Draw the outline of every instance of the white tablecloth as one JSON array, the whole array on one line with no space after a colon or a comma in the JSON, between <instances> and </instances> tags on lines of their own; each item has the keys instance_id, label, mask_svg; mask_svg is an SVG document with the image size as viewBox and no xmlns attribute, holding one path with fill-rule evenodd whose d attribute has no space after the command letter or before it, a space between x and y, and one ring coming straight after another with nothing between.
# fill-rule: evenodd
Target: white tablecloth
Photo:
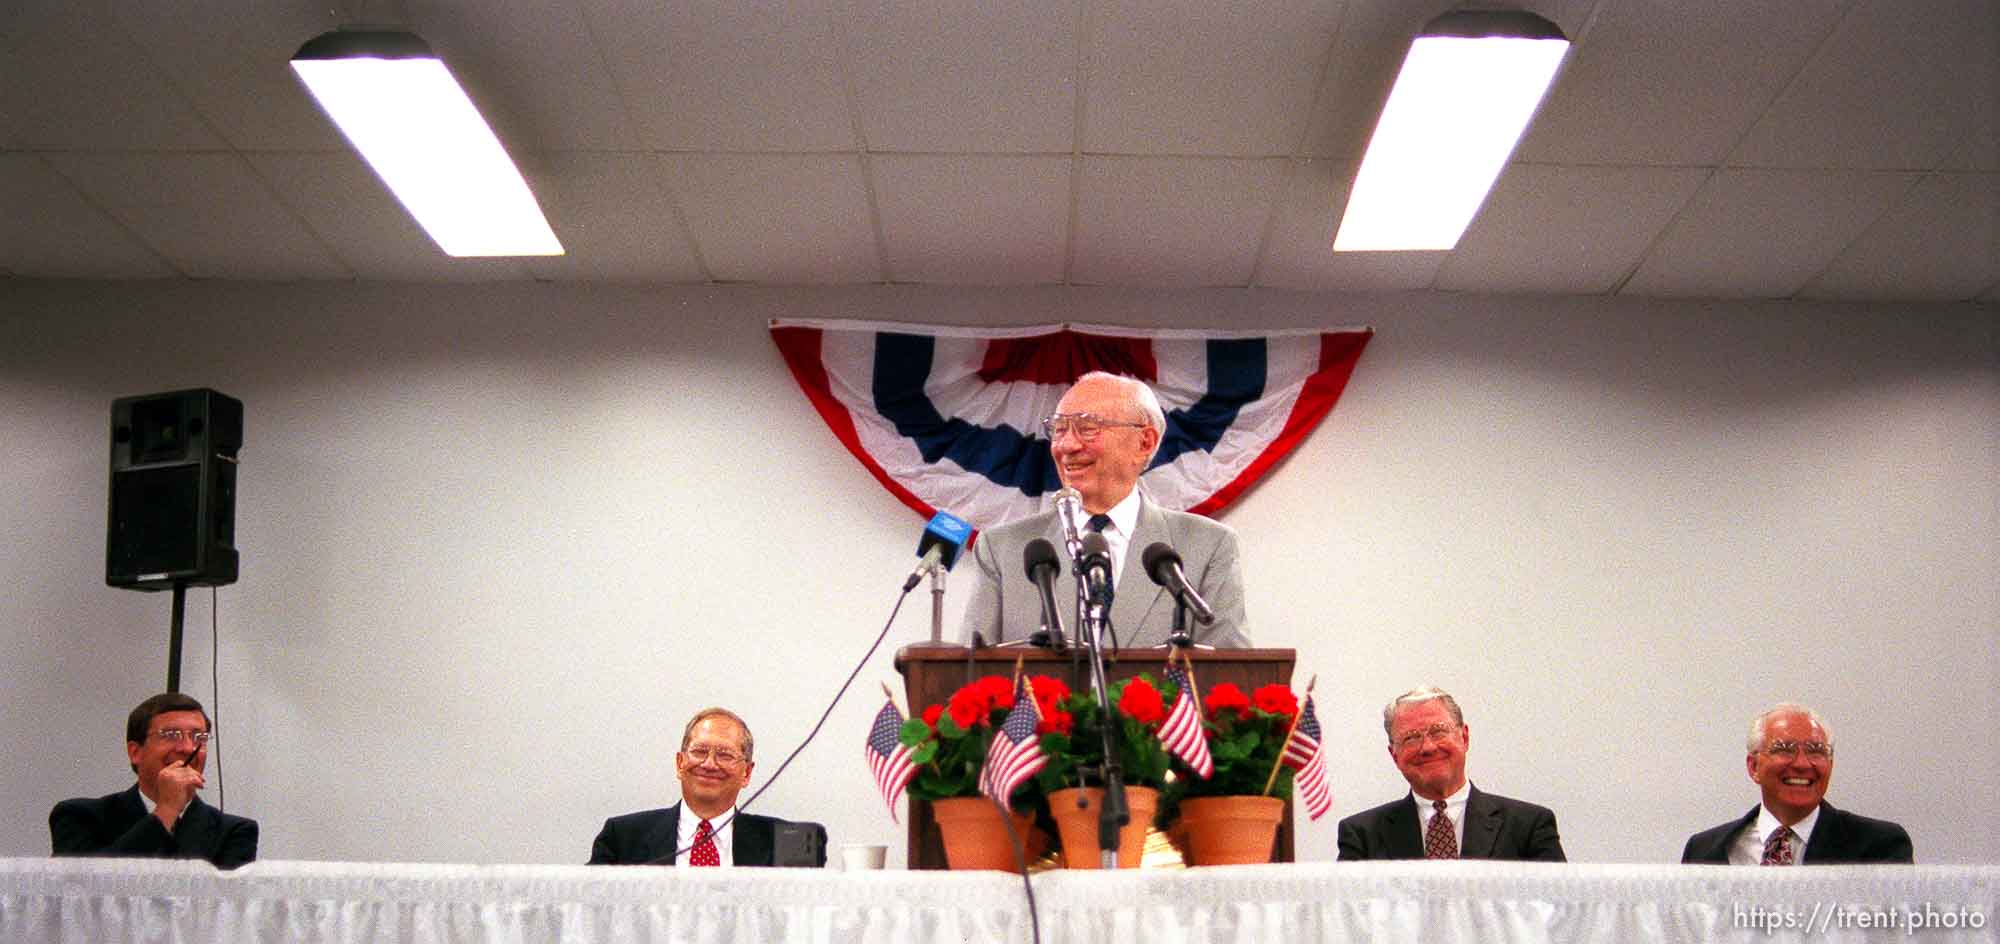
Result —
<instances>
[{"instance_id":1,"label":"white tablecloth","mask_svg":"<svg viewBox=\"0 0 2000 944\"><path fill-rule=\"evenodd\" d=\"M200 863L93 859L0 859L0 942L233 941L582 942L1025 942L1033 939L1022 882L1002 873L884 872L289 862L262 862L225 874ZM1999 942L2000 866L1759 868L1411 862L1289 865L1117 873L1049 872L1033 879L1042 941L1149 944L1304 941L1978 941Z\"/></svg>"}]
</instances>

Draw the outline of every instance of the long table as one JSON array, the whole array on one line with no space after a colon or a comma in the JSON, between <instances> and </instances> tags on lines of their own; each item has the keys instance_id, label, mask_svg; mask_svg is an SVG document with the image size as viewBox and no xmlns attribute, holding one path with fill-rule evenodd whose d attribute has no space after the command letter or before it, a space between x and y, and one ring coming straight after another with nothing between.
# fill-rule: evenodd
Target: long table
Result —
<instances>
[{"instance_id":1,"label":"long table","mask_svg":"<svg viewBox=\"0 0 2000 944\"><path fill-rule=\"evenodd\" d=\"M0 858L0 942L377 942L1028 942L1033 934L1021 878L993 872L787 870L269 861L224 874L201 863L144 860ZM2000 941L2000 866L1750 868L1465 862L1321 863L1129 872L1049 872L1032 878L1041 941L1146 944L1307 941L1743 941Z\"/></svg>"}]
</instances>

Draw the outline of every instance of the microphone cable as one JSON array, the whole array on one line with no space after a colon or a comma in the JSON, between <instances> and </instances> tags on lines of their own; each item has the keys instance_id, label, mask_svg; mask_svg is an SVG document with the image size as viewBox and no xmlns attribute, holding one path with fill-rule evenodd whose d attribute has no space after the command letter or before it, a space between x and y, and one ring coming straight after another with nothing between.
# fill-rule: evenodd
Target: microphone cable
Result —
<instances>
[{"instance_id":1,"label":"microphone cable","mask_svg":"<svg viewBox=\"0 0 2000 944\"><path fill-rule=\"evenodd\" d=\"M217 588L211 585L211 703L213 707L211 733L220 726L219 649L219 636L217 612L218 598ZM217 810L226 812L226 788L224 784L221 751L214 747L220 740L211 736L211 759L215 762L218 793Z\"/></svg>"},{"instance_id":2,"label":"microphone cable","mask_svg":"<svg viewBox=\"0 0 2000 944\"><path fill-rule=\"evenodd\" d=\"M876 638L843 682L806 737L784 759L773 774L746 800L736 805L730 815L714 828L717 833L744 809L750 806L781 777L792 762L818 735L834 709L887 637L902 606L912 590L905 588L898 594L895 605ZM1017 860L1021 865L1033 941L1040 944L1039 925L1032 884L1025 862L1025 837L1017 837L1010 817L1002 817L1007 820L1009 833ZM675 861L692 849L692 845L676 849L669 861Z\"/></svg>"}]
</instances>

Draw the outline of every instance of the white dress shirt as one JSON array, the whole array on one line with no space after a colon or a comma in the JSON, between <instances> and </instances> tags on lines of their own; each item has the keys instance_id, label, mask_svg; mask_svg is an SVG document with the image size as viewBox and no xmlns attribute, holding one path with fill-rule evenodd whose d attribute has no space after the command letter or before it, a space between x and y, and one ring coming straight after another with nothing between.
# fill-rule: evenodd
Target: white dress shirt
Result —
<instances>
[{"instance_id":1,"label":"white dress shirt","mask_svg":"<svg viewBox=\"0 0 2000 944\"><path fill-rule=\"evenodd\" d=\"M1758 817L1754 823L1739 832L1729 849L1728 860L1731 865L1762 865L1764 848L1769 838L1782 824L1768 808L1760 806ZM1815 807L1811 813L1790 828L1795 835L1792 841L1793 865L1803 864L1804 851L1816 824L1819 808Z\"/></svg>"},{"instance_id":2,"label":"white dress shirt","mask_svg":"<svg viewBox=\"0 0 2000 944\"><path fill-rule=\"evenodd\" d=\"M683 803L678 818L678 835L675 862L676 866L687 867L699 825L703 820ZM728 811L715 817L710 823L721 866L733 866L733 821L737 810L733 807Z\"/></svg>"},{"instance_id":3,"label":"white dress shirt","mask_svg":"<svg viewBox=\"0 0 2000 944\"><path fill-rule=\"evenodd\" d=\"M1469 794L1469 780L1454 793L1445 799L1446 805L1446 813L1450 816L1454 831L1454 843L1462 858L1464 849L1465 815ZM1428 835L1429 826L1437 811L1432 800L1413 794L1413 798L1418 806L1420 818L1419 827L1420 839Z\"/></svg>"}]
</instances>

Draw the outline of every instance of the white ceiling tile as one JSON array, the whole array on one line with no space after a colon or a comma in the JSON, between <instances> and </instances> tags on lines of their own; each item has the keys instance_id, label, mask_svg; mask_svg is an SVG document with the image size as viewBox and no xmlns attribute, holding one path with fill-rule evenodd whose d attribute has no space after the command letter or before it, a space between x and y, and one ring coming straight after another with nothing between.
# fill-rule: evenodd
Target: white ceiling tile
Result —
<instances>
[{"instance_id":1,"label":"white ceiling tile","mask_svg":"<svg viewBox=\"0 0 2000 944\"><path fill-rule=\"evenodd\" d=\"M981 284L1051 284L1063 279L1073 163L1070 158L993 156L983 157L876 155L871 158L891 277L898 282Z\"/></svg>"},{"instance_id":2,"label":"white ceiling tile","mask_svg":"<svg viewBox=\"0 0 2000 944\"><path fill-rule=\"evenodd\" d=\"M11 20L0 27L0 148L14 150L41 149L187 150L222 147L223 142L115 24L98 0L80 0L74 3L33 2L10 6Z\"/></svg>"},{"instance_id":3,"label":"white ceiling tile","mask_svg":"<svg viewBox=\"0 0 2000 944\"><path fill-rule=\"evenodd\" d=\"M1523 161L1563 163L1627 163L1657 165L1717 165L1807 58L1838 17L1843 0L1803 0L1785 3L1643 2L1607 0L1587 35L1578 38L1560 75L1514 156Z\"/></svg>"},{"instance_id":4,"label":"white ceiling tile","mask_svg":"<svg viewBox=\"0 0 2000 944\"><path fill-rule=\"evenodd\" d=\"M309 4L261 3L116 3L116 27L144 49L145 55L225 139L237 148L327 150L345 146L345 140L323 115L288 64L302 44L334 26L322 9Z\"/></svg>"},{"instance_id":5,"label":"white ceiling tile","mask_svg":"<svg viewBox=\"0 0 2000 944\"><path fill-rule=\"evenodd\" d=\"M855 19L846 28L857 54L851 57L864 136L871 151L1018 153L1069 153L1075 121L1078 14L1073 4L1019 5L963 0L917 3L904 0L857 0Z\"/></svg>"},{"instance_id":6,"label":"white ceiling tile","mask_svg":"<svg viewBox=\"0 0 2000 944\"><path fill-rule=\"evenodd\" d=\"M105 214L87 203L80 193L35 154L0 154L0 205L7 209L0 216L0 266L14 275L38 278L166 278L176 274L161 260Z\"/></svg>"},{"instance_id":7,"label":"white ceiling tile","mask_svg":"<svg viewBox=\"0 0 2000 944\"><path fill-rule=\"evenodd\" d=\"M1287 161L1201 158L1085 158L1080 174L1074 258L1071 281L1082 284L1205 286L1248 284L1264 227L1283 180Z\"/></svg>"},{"instance_id":8,"label":"white ceiling tile","mask_svg":"<svg viewBox=\"0 0 2000 944\"><path fill-rule=\"evenodd\" d=\"M1400 0L1396 2L1353 2L1341 17L1331 58L1314 99L1302 154L1357 162L1362 157L1413 37L1430 20L1452 8L1454 0Z\"/></svg>"},{"instance_id":9,"label":"white ceiling tile","mask_svg":"<svg viewBox=\"0 0 2000 944\"><path fill-rule=\"evenodd\" d=\"M1445 254L1437 252L1333 252L1332 246L1338 220L1350 190L1359 161L1318 161L1294 161L1275 215L1265 254L1257 269L1257 286L1306 291L1333 290L1375 292L1422 290L1432 282Z\"/></svg>"},{"instance_id":10,"label":"white ceiling tile","mask_svg":"<svg viewBox=\"0 0 2000 944\"><path fill-rule=\"evenodd\" d=\"M545 155L547 167L534 182L544 210L567 253L563 256L523 260L538 277L563 281L698 282L707 280L692 250L670 194L671 175L664 159L652 154L598 154L573 152Z\"/></svg>"},{"instance_id":11,"label":"white ceiling tile","mask_svg":"<svg viewBox=\"0 0 2000 944\"><path fill-rule=\"evenodd\" d=\"M426 0L408 4L413 27L447 62L509 149L523 152L561 149L630 150L642 144L614 79L600 55L585 13L574 4L531 0L484 0L476 4Z\"/></svg>"},{"instance_id":12,"label":"white ceiling tile","mask_svg":"<svg viewBox=\"0 0 2000 944\"><path fill-rule=\"evenodd\" d=\"M2000 176L1981 174L1937 174L1920 181L1899 204L1852 243L1800 293L1812 298L1957 301L1969 299L2000 279Z\"/></svg>"},{"instance_id":13,"label":"white ceiling tile","mask_svg":"<svg viewBox=\"0 0 2000 944\"><path fill-rule=\"evenodd\" d=\"M1862 0L1730 157L1731 164L1747 166L1905 170L1935 169L1961 142L1981 110L1994 106L1995 16L1994 0L1930 0L1918 6L1896 0Z\"/></svg>"},{"instance_id":14,"label":"white ceiling tile","mask_svg":"<svg viewBox=\"0 0 2000 944\"><path fill-rule=\"evenodd\" d=\"M857 148L834 22L840 12L823 4L665 4L650 0L584 0L589 22L648 147L668 150L831 151Z\"/></svg>"},{"instance_id":15,"label":"white ceiling tile","mask_svg":"<svg viewBox=\"0 0 2000 944\"><path fill-rule=\"evenodd\" d=\"M1481 211L1441 268L1435 287L1446 290L1555 294L1597 294L1610 291L1630 272L1644 251L1702 183L1709 172L1695 168L1610 167L1515 164L1502 175Z\"/></svg>"},{"instance_id":16,"label":"white ceiling tile","mask_svg":"<svg viewBox=\"0 0 2000 944\"><path fill-rule=\"evenodd\" d=\"M1789 298L1908 189L1914 178L1912 174L1741 169L1720 171L1698 191L1688 207L1648 255L1622 291L1634 295Z\"/></svg>"},{"instance_id":17,"label":"white ceiling tile","mask_svg":"<svg viewBox=\"0 0 2000 944\"><path fill-rule=\"evenodd\" d=\"M1288 155L1294 151L1311 116L1314 97L1339 18L1340 4L1334 0L1281 0L1269 3L1225 4L1204 0L1103 0L1090 4L1083 150L1093 153L1130 154Z\"/></svg>"},{"instance_id":18,"label":"white ceiling tile","mask_svg":"<svg viewBox=\"0 0 2000 944\"><path fill-rule=\"evenodd\" d=\"M149 155L53 154L47 159L86 194L189 277L270 280L349 278L352 274L329 255L286 206L282 205L243 159L230 154L177 154Z\"/></svg>"},{"instance_id":19,"label":"white ceiling tile","mask_svg":"<svg viewBox=\"0 0 2000 944\"><path fill-rule=\"evenodd\" d=\"M255 153L246 158L342 264L362 280L430 282L462 282L520 280L529 276L516 259L456 258L447 255L421 228L368 166L350 150L331 154Z\"/></svg>"},{"instance_id":20,"label":"white ceiling tile","mask_svg":"<svg viewBox=\"0 0 2000 944\"><path fill-rule=\"evenodd\" d=\"M881 281L882 275L857 157L849 155L667 155L662 158L692 230L697 249L715 280L784 284L806 284Z\"/></svg>"}]
</instances>

